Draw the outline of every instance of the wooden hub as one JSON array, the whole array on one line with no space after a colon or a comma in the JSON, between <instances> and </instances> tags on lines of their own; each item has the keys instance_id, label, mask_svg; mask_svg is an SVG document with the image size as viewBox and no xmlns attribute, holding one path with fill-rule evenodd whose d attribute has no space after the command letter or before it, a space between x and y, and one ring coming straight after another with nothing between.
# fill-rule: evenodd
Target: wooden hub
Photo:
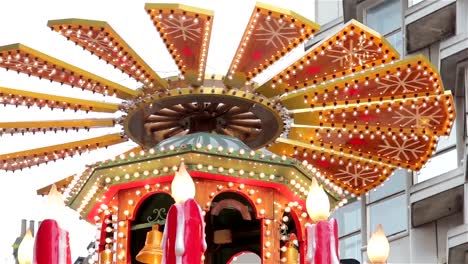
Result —
<instances>
[{"instance_id":1,"label":"wooden hub","mask_svg":"<svg viewBox=\"0 0 468 264\"><path fill-rule=\"evenodd\" d=\"M200 132L206 132L232 136L238 138L254 150L271 142L280 135L283 129L282 119L276 106L266 98L247 91L233 90L225 88L202 88L183 88L176 92L158 95L159 99L152 97L131 110L124 124L127 134L138 143L146 147L153 147L162 140L175 136L180 136Z\"/></svg>"}]
</instances>

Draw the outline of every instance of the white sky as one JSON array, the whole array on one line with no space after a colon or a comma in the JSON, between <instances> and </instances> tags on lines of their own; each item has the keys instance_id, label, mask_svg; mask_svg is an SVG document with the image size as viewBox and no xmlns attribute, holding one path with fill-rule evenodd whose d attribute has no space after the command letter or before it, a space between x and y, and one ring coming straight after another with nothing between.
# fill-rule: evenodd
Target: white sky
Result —
<instances>
[{"instance_id":1,"label":"white sky","mask_svg":"<svg viewBox=\"0 0 468 264\"><path fill-rule=\"evenodd\" d=\"M177 69L144 9L144 4L149 1L94 0L66 1L62 0L2 0L2 14L0 18L0 46L18 42L76 66L132 88L138 88L137 83L75 45L46 26L48 19L81 18L107 21L146 62L163 77L177 74ZM0 228L0 264L11 263L12 244L20 231L20 220L24 218L30 220L42 220L46 210L44 199L35 195L37 189L67 176L80 172L86 164L120 154L136 145L130 142L65 160L13 173L0 172L0 211L2 216ZM215 11L214 23L207 65L207 73L225 74L227 70L255 4L253 0L197 0L199 1L176 1L184 4L197 6ZM119 127L111 129L95 129L88 133L83 131L42 135L8 136L0 136L0 154L82 139L121 131ZM0 86L96 100L106 100L104 97L65 86L56 85L44 80L10 72L0 69ZM0 122L24 120L42 120L118 116L110 114L80 114L68 112L8 107L1 106L0 111ZM78 219L78 214L68 208L64 215L71 238L73 261L77 256L86 255L86 247L94 236L94 227ZM265 1L264 2L295 11L310 19L314 17L314 1L292 0ZM291 63L302 54L302 48L280 61L282 65ZM270 76L282 66L266 72L264 76Z\"/></svg>"}]
</instances>

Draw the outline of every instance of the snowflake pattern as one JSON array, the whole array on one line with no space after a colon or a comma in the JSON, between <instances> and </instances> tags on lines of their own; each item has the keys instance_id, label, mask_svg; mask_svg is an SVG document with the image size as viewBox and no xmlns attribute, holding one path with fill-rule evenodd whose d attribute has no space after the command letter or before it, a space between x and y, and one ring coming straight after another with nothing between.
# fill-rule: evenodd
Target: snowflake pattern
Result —
<instances>
[{"instance_id":1,"label":"snowflake pattern","mask_svg":"<svg viewBox=\"0 0 468 264\"><path fill-rule=\"evenodd\" d=\"M354 165L347 166L343 169L339 169L335 176L335 177L343 182L343 183L356 186L363 185L364 187L368 183L373 183L379 176L378 171L363 167L359 167L353 164Z\"/></svg>"},{"instance_id":2,"label":"snowflake pattern","mask_svg":"<svg viewBox=\"0 0 468 264\"><path fill-rule=\"evenodd\" d=\"M338 62L341 67L347 66L352 67L366 63L367 61L377 59L379 51L375 47L373 42L366 41L366 38L361 36L356 44L354 42L352 38L349 42L349 46L345 46L342 41L332 49L327 51L326 56L333 58L332 63Z\"/></svg>"},{"instance_id":3,"label":"snowflake pattern","mask_svg":"<svg viewBox=\"0 0 468 264\"><path fill-rule=\"evenodd\" d=\"M442 112L442 108L437 108L434 106L430 106L423 109L423 105L419 105L410 110L406 108L402 108L401 111L397 111L395 112L397 116L393 116L397 125L400 125L404 127L409 126L418 128L427 127L431 121L432 122L440 125L440 119L443 118Z\"/></svg>"},{"instance_id":4,"label":"snowflake pattern","mask_svg":"<svg viewBox=\"0 0 468 264\"><path fill-rule=\"evenodd\" d=\"M269 20L265 20L264 23L260 23L257 29L257 33L254 34L259 37L256 39L259 41L264 41L266 45L271 45L275 48L287 46L299 34L297 28L289 26L285 21L279 21L275 19L271 19Z\"/></svg>"},{"instance_id":5,"label":"snowflake pattern","mask_svg":"<svg viewBox=\"0 0 468 264\"><path fill-rule=\"evenodd\" d=\"M376 88L383 90L380 94L383 94L390 90L392 94L398 93L402 93L415 92L425 88L428 84L426 83L428 78L424 76L419 72L415 74L405 72L401 74L395 74L387 78L383 78L376 82L380 85Z\"/></svg>"},{"instance_id":6,"label":"snowflake pattern","mask_svg":"<svg viewBox=\"0 0 468 264\"><path fill-rule=\"evenodd\" d=\"M87 46L91 48L101 52L114 53L114 51L112 47L112 42L110 42L108 38L104 32L100 32L96 33L92 31L85 33L79 30L69 30L71 31L66 31L65 34L70 37L77 39L81 42L82 42Z\"/></svg>"},{"instance_id":7,"label":"snowflake pattern","mask_svg":"<svg viewBox=\"0 0 468 264\"><path fill-rule=\"evenodd\" d=\"M403 157L404 160L417 159L424 151L425 145L420 142L421 141L410 139L404 139L401 143L395 138L391 140L384 139L384 144L378 145L378 153L380 153L384 156L396 159L397 160L402 160Z\"/></svg>"},{"instance_id":8,"label":"snowflake pattern","mask_svg":"<svg viewBox=\"0 0 468 264\"><path fill-rule=\"evenodd\" d=\"M193 18L182 16L174 16L166 19L162 22L164 29L168 35L173 35L174 39L181 38L185 41L189 40L194 41L200 38L201 31L202 29L200 24L196 22Z\"/></svg>"}]
</instances>

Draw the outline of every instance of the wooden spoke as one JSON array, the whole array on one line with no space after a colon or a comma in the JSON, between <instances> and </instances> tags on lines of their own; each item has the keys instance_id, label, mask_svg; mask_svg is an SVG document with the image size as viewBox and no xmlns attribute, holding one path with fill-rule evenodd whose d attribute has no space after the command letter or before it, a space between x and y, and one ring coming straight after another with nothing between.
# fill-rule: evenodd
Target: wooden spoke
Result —
<instances>
[{"instance_id":1,"label":"wooden spoke","mask_svg":"<svg viewBox=\"0 0 468 264\"><path fill-rule=\"evenodd\" d=\"M168 84L165 80L159 77L151 68L114 30L107 22L102 21L78 19L63 19L59 20L52 20L48 22L48 26L53 30L58 32L69 40L89 51L133 78L139 81L149 88L167 88Z\"/></svg>"},{"instance_id":2,"label":"wooden spoke","mask_svg":"<svg viewBox=\"0 0 468 264\"><path fill-rule=\"evenodd\" d=\"M115 123L114 119L82 119L80 120L65 120L43 121L10 122L0 122L0 134L32 133L41 132L53 131L55 132L59 131L63 131L94 128L105 127L113 127Z\"/></svg>"},{"instance_id":3,"label":"wooden spoke","mask_svg":"<svg viewBox=\"0 0 468 264\"><path fill-rule=\"evenodd\" d=\"M256 128L261 129L262 127L261 121L257 119L258 120L232 120L231 119L230 124L237 125L239 125L247 127Z\"/></svg>"},{"instance_id":4,"label":"wooden spoke","mask_svg":"<svg viewBox=\"0 0 468 264\"><path fill-rule=\"evenodd\" d=\"M227 119L233 120L237 119L241 120L245 119L247 120L254 119L258 119L258 117L252 113L250 112L245 112L243 113L242 113L235 115L228 116Z\"/></svg>"},{"instance_id":5,"label":"wooden spoke","mask_svg":"<svg viewBox=\"0 0 468 264\"><path fill-rule=\"evenodd\" d=\"M90 100L85 100L67 97L58 96L33 92L2 87L0 87L0 104L22 106L32 107L30 106L44 107L48 107L52 109L66 109L78 111L87 111L113 113L119 110L119 106L116 104L92 101Z\"/></svg>"},{"instance_id":6,"label":"wooden spoke","mask_svg":"<svg viewBox=\"0 0 468 264\"><path fill-rule=\"evenodd\" d=\"M115 94L118 98L129 99L134 97L139 93L131 89L103 78L79 68L54 58L21 44L14 44L0 47L0 67L45 79L68 85L101 94L111 96Z\"/></svg>"},{"instance_id":7,"label":"wooden spoke","mask_svg":"<svg viewBox=\"0 0 468 264\"><path fill-rule=\"evenodd\" d=\"M179 119L177 117L165 116L154 115L151 115L145 119L149 122L155 122L170 121L174 121Z\"/></svg>"},{"instance_id":8,"label":"wooden spoke","mask_svg":"<svg viewBox=\"0 0 468 264\"><path fill-rule=\"evenodd\" d=\"M257 3L245 30L244 34L226 75L225 83L229 86L236 87L240 87L244 86L246 81L250 81L254 77L260 73L311 36L319 29L318 25L296 13L291 11L264 4Z\"/></svg>"},{"instance_id":9,"label":"wooden spoke","mask_svg":"<svg viewBox=\"0 0 468 264\"><path fill-rule=\"evenodd\" d=\"M155 4L151 3L144 6L159 33L180 70L188 82L194 85L201 85L204 79L208 50L213 19L213 12L209 10L178 4Z\"/></svg>"},{"instance_id":10,"label":"wooden spoke","mask_svg":"<svg viewBox=\"0 0 468 264\"><path fill-rule=\"evenodd\" d=\"M120 134L112 134L104 136L98 137L72 142L35 149L0 155L0 169L13 171L53 161L78 154L87 151L121 143L126 141L127 139Z\"/></svg>"},{"instance_id":11,"label":"wooden spoke","mask_svg":"<svg viewBox=\"0 0 468 264\"><path fill-rule=\"evenodd\" d=\"M145 127L151 131L151 132L157 130L163 130L169 128L175 127L180 125L178 121L165 121L167 122L163 122L149 123L145 124Z\"/></svg>"},{"instance_id":12,"label":"wooden spoke","mask_svg":"<svg viewBox=\"0 0 468 264\"><path fill-rule=\"evenodd\" d=\"M308 53L261 86L255 90L269 97L292 91L304 87L314 85L363 70L372 68L382 64L390 62L399 58L398 52L387 42L383 36L358 22L354 20L352 20L334 35L329 38L325 39L313 47Z\"/></svg>"}]
</instances>

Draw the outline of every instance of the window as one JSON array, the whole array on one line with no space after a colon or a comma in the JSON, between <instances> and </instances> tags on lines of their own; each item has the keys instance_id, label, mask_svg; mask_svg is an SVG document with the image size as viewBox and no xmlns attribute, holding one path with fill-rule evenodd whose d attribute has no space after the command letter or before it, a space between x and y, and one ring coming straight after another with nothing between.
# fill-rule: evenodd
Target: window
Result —
<instances>
[{"instance_id":1,"label":"window","mask_svg":"<svg viewBox=\"0 0 468 264\"><path fill-rule=\"evenodd\" d=\"M439 151L441 151L448 148L457 146L456 145L456 123L454 123L451 131L449 136L448 137L444 136L440 137L438 143L436 150Z\"/></svg>"},{"instance_id":2,"label":"window","mask_svg":"<svg viewBox=\"0 0 468 264\"><path fill-rule=\"evenodd\" d=\"M336 219L338 223L339 230L339 237L340 237L359 231L361 227L361 201L356 201L338 209L333 213L332 217Z\"/></svg>"},{"instance_id":3,"label":"window","mask_svg":"<svg viewBox=\"0 0 468 264\"><path fill-rule=\"evenodd\" d=\"M333 213L331 217L336 219L338 223L338 232L340 239L340 245L339 249L340 253L340 258L344 259L348 258L352 258L361 261L361 245L362 247L361 238L361 202L359 200L348 204L338 209Z\"/></svg>"},{"instance_id":4,"label":"window","mask_svg":"<svg viewBox=\"0 0 468 264\"><path fill-rule=\"evenodd\" d=\"M321 25L325 24L329 22L342 16L343 15L343 11L342 0L317 0L316 3L316 22Z\"/></svg>"},{"instance_id":5,"label":"window","mask_svg":"<svg viewBox=\"0 0 468 264\"><path fill-rule=\"evenodd\" d=\"M454 148L450 150L437 155L431 158L431 160L418 172L416 174L417 183L419 183L435 177L440 175L446 172L456 169L458 166L457 150Z\"/></svg>"},{"instance_id":6,"label":"window","mask_svg":"<svg viewBox=\"0 0 468 264\"><path fill-rule=\"evenodd\" d=\"M359 233L355 235L354 235L341 239L340 238L339 249L340 258L343 259L355 259L359 261L361 261L361 234Z\"/></svg>"},{"instance_id":7,"label":"window","mask_svg":"<svg viewBox=\"0 0 468 264\"><path fill-rule=\"evenodd\" d=\"M425 0L408 0L408 7L410 7L419 3Z\"/></svg>"},{"instance_id":8,"label":"window","mask_svg":"<svg viewBox=\"0 0 468 264\"><path fill-rule=\"evenodd\" d=\"M405 193L386 199L380 202L377 202L368 206L370 224L368 232L369 238L372 231L373 233L377 228L377 224L382 224L384 231L387 236L393 235L407 230L407 203L406 194Z\"/></svg>"},{"instance_id":9,"label":"window","mask_svg":"<svg viewBox=\"0 0 468 264\"><path fill-rule=\"evenodd\" d=\"M366 10L366 24L370 27L382 34L385 35L401 27L402 18L401 5L401 0L383 0L382 2L376 5L371 7Z\"/></svg>"},{"instance_id":10,"label":"window","mask_svg":"<svg viewBox=\"0 0 468 264\"><path fill-rule=\"evenodd\" d=\"M419 183L425 181L443 174L452 170L457 169L459 165L458 158L458 154L456 148L456 138L457 140L456 131L456 123L454 123L453 127L449 136L440 138L436 149L437 153L430 159L420 171L416 172L415 183Z\"/></svg>"},{"instance_id":11,"label":"window","mask_svg":"<svg viewBox=\"0 0 468 264\"><path fill-rule=\"evenodd\" d=\"M385 37L390 44L397 50L399 54L403 56L403 40L401 30L400 30L393 32L388 35Z\"/></svg>"},{"instance_id":12,"label":"window","mask_svg":"<svg viewBox=\"0 0 468 264\"><path fill-rule=\"evenodd\" d=\"M369 202L371 203L379 200L383 198L394 194L405 190L406 184L406 180L408 176L408 174L406 170L402 169L399 169L394 172L392 176L390 176L388 181L385 182L383 186L379 187L374 191L370 191L369 194Z\"/></svg>"}]
</instances>

